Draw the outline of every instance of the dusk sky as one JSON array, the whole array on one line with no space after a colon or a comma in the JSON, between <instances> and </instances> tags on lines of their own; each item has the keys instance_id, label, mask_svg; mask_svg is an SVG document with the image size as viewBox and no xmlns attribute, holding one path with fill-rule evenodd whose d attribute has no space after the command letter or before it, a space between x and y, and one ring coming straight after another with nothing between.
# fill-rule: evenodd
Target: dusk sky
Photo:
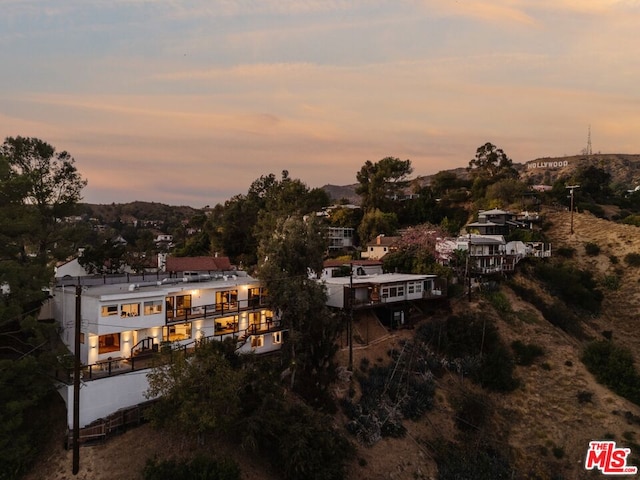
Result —
<instances>
[{"instance_id":1,"label":"dusk sky","mask_svg":"<svg viewBox=\"0 0 640 480\"><path fill-rule=\"evenodd\" d=\"M285 169L311 187L352 184L365 160L377 161L388 156L412 160L415 176L468 165L477 147L488 141L503 149L517 164L538 158L578 154L586 147L589 124L594 153L640 153L640 1L590 0L202 0L0 0L0 136L33 136L71 153L82 176L88 180L83 202L118 203L139 200L197 207L219 203L246 191L255 178Z\"/></svg>"}]
</instances>

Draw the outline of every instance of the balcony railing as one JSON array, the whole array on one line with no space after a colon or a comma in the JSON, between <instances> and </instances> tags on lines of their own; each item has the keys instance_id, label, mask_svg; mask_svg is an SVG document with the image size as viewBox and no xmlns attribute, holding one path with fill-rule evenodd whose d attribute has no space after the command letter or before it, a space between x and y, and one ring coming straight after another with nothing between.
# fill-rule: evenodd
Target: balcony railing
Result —
<instances>
[{"instance_id":1,"label":"balcony railing","mask_svg":"<svg viewBox=\"0 0 640 480\"><path fill-rule=\"evenodd\" d=\"M223 302L212 304L171 309L167 308L166 315L166 319L167 323L183 323L190 320L207 318L222 317L227 315L249 310L253 310L267 307L266 297L257 297L246 300L242 300L235 302Z\"/></svg>"}]
</instances>

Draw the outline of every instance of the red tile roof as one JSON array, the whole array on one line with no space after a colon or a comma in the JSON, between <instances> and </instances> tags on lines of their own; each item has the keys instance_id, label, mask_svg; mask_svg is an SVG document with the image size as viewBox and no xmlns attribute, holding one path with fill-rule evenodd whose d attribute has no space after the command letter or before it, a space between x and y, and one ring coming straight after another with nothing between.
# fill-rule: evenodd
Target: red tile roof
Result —
<instances>
[{"instance_id":1,"label":"red tile roof","mask_svg":"<svg viewBox=\"0 0 640 480\"><path fill-rule=\"evenodd\" d=\"M190 271L203 272L224 271L233 270L228 257L217 257L201 256L199 257L167 257L166 262L166 272L181 272Z\"/></svg>"}]
</instances>

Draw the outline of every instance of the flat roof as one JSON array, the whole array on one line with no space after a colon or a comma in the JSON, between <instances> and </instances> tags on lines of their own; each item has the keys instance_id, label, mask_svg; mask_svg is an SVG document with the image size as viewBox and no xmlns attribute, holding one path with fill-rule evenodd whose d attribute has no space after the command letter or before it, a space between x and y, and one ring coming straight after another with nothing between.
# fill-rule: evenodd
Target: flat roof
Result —
<instances>
[{"instance_id":1,"label":"flat roof","mask_svg":"<svg viewBox=\"0 0 640 480\"><path fill-rule=\"evenodd\" d=\"M157 282L122 283L92 286L83 286L82 295L89 297L100 299L117 298L142 298L158 296L165 296L169 293L178 292L184 290L222 289L254 284L259 284L259 280L249 276L238 276L235 278L229 276L226 278L220 278L208 280L194 281L184 281L180 278L174 279L170 282L157 281ZM75 286L58 287L60 290L75 294Z\"/></svg>"},{"instance_id":2,"label":"flat roof","mask_svg":"<svg viewBox=\"0 0 640 480\"><path fill-rule=\"evenodd\" d=\"M382 274L364 275L349 277L335 277L323 279L323 281L327 284L348 286L352 281L354 285L363 284L374 284L397 283L412 281L424 280L438 277L438 275L432 274L412 274L390 273Z\"/></svg>"}]
</instances>

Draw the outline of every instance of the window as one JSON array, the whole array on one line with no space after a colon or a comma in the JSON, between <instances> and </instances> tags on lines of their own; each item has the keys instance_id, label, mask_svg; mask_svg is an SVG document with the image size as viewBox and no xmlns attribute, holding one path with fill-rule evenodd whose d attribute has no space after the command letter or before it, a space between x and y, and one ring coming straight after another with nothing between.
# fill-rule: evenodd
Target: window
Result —
<instances>
[{"instance_id":1,"label":"window","mask_svg":"<svg viewBox=\"0 0 640 480\"><path fill-rule=\"evenodd\" d=\"M177 341L190 339L192 334L192 327L191 323L185 323L183 324L177 324L164 327L163 332L163 341Z\"/></svg>"},{"instance_id":2,"label":"window","mask_svg":"<svg viewBox=\"0 0 640 480\"><path fill-rule=\"evenodd\" d=\"M277 332L273 334L273 344L280 344L282 343L282 339L281 332Z\"/></svg>"},{"instance_id":3,"label":"window","mask_svg":"<svg viewBox=\"0 0 640 480\"><path fill-rule=\"evenodd\" d=\"M102 335L98 337L98 353L100 354L118 351L120 350L120 335L121 334L117 333L112 334Z\"/></svg>"},{"instance_id":4,"label":"window","mask_svg":"<svg viewBox=\"0 0 640 480\"><path fill-rule=\"evenodd\" d=\"M238 294L237 290L232 290L228 291L220 291L216 292L216 309L226 311L238 308L237 302L238 298Z\"/></svg>"},{"instance_id":5,"label":"window","mask_svg":"<svg viewBox=\"0 0 640 480\"><path fill-rule=\"evenodd\" d=\"M253 336L251 340L251 347L254 348L258 347L262 347L264 343L264 339L262 335L258 336Z\"/></svg>"},{"instance_id":6,"label":"window","mask_svg":"<svg viewBox=\"0 0 640 480\"><path fill-rule=\"evenodd\" d=\"M80 343L83 344L85 343L85 335L84 333L80 333Z\"/></svg>"},{"instance_id":7,"label":"window","mask_svg":"<svg viewBox=\"0 0 640 480\"><path fill-rule=\"evenodd\" d=\"M111 316L117 316L118 314L118 305L103 305L101 308L101 315L102 317Z\"/></svg>"},{"instance_id":8,"label":"window","mask_svg":"<svg viewBox=\"0 0 640 480\"><path fill-rule=\"evenodd\" d=\"M140 315L140 304L138 303L134 303L130 304L122 304L121 307L121 317L136 317Z\"/></svg>"},{"instance_id":9,"label":"window","mask_svg":"<svg viewBox=\"0 0 640 480\"><path fill-rule=\"evenodd\" d=\"M191 313L191 295L181 295L183 296L166 297L167 313L167 318L171 319L175 317L181 317L185 320L187 315Z\"/></svg>"},{"instance_id":10,"label":"window","mask_svg":"<svg viewBox=\"0 0 640 480\"><path fill-rule=\"evenodd\" d=\"M162 313L162 300L156 300L152 301L144 302L144 315L149 315L158 314Z\"/></svg>"}]
</instances>

